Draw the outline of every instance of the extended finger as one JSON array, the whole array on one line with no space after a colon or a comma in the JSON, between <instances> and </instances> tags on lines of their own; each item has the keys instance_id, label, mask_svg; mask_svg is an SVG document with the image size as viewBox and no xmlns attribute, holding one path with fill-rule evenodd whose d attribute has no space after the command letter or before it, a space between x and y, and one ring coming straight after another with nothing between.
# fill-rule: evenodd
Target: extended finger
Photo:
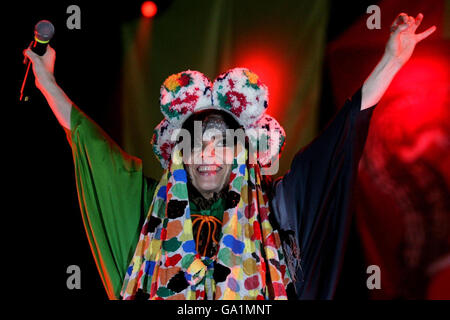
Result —
<instances>
[{"instance_id":1,"label":"extended finger","mask_svg":"<svg viewBox=\"0 0 450 320\"><path fill-rule=\"evenodd\" d=\"M408 27L411 27L415 25L415 18L411 16L408 16L408 20L407 21Z\"/></svg>"},{"instance_id":2,"label":"extended finger","mask_svg":"<svg viewBox=\"0 0 450 320\"><path fill-rule=\"evenodd\" d=\"M430 35L436 30L436 26L432 26L423 32L416 35L416 39L418 43L419 42L426 38Z\"/></svg>"},{"instance_id":3,"label":"extended finger","mask_svg":"<svg viewBox=\"0 0 450 320\"><path fill-rule=\"evenodd\" d=\"M405 23L398 28L403 27L403 30L407 30L411 32L412 32L412 27L414 26L415 20L412 16L408 16L407 19L406 23Z\"/></svg>"},{"instance_id":4,"label":"extended finger","mask_svg":"<svg viewBox=\"0 0 450 320\"><path fill-rule=\"evenodd\" d=\"M412 29L415 33L415 31L419 26L421 23L423 19L423 14L421 13L419 13L415 19L414 24L412 27Z\"/></svg>"}]
</instances>

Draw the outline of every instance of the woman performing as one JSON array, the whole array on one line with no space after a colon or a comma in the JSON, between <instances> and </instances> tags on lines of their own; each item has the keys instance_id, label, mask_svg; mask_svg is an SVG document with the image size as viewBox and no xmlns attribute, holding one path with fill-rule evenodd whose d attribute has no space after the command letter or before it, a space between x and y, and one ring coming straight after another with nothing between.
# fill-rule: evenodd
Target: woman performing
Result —
<instances>
[{"instance_id":1,"label":"woman performing","mask_svg":"<svg viewBox=\"0 0 450 320\"><path fill-rule=\"evenodd\" d=\"M244 68L236 68L223 73L212 82L199 72L190 70L169 76L161 87L160 105L164 118L156 128L152 139L153 149L164 169L160 182L144 176L141 160L128 155L71 101L57 84L53 75L55 52L50 46L41 58L28 49L23 52L32 62L37 86L43 93L59 122L65 129L73 153L79 202L86 231L101 278L110 299L237 299L241 300L270 299L333 299L342 262L350 215L351 190L366 137L373 108L381 98L399 69L409 60L416 44L434 32L434 26L421 33L415 33L423 18L421 13L415 18L402 13L395 19L383 56L363 85L345 104L316 139L297 153L288 172L276 181L270 178L271 169L277 161L285 140L284 130L275 119L265 113L268 106L268 89L253 72ZM237 137L236 132L244 133L242 140Z\"/></svg>"}]
</instances>

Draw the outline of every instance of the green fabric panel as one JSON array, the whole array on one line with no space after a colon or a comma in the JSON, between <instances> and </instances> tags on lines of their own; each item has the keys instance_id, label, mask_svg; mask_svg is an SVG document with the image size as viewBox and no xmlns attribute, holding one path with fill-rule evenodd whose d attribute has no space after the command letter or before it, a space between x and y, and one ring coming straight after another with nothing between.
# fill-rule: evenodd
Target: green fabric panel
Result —
<instances>
[{"instance_id":1,"label":"green fabric panel","mask_svg":"<svg viewBox=\"0 0 450 320\"><path fill-rule=\"evenodd\" d=\"M191 216L194 215L214 216L215 217L222 221L224 212L225 210L225 199L221 198L220 198L212 204L210 208L210 209L203 210L199 210L197 206L196 206L194 202L190 202L190 212Z\"/></svg>"},{"instance_id":2,"label":"green fabric panel","mask_svg":"<svg viewBox=\"0 0 450 320\"><path fill-rule=\"evenodd\" d=\"M143 218L146 214L156 186L156 181L144 178L141 160L130 156L125 153L91 120L74 105L71 114L71 130L68 134L73 153L78 194L83 220L96 263L108 294L109 298L118 298L124 277L137 243Z\"/></svg>"},{"instance_id":3,"label":"green fabric panel","mask_svg":"<svg viewBox=\"0 0 450 320\"><path fill-rule=\"evenodd\" d=\"M159 17L152 21L142 19L129 22L122 26L123 62L121 114L123 121L123 146L129 153L137 156L143 160L145 174L154 177L160 177L162 170L152 151L150 141L154 127L163 119L159 106L159 88L167 76L188 69L201 71L212 80L220 73L230 68L240 66L240 53L244 50L252 49L255 43L262 43L281 52L279 62L288 66L289 76L285 79L279 79L279 83L286 92L279 100L279 105L269 103L268 113L275 116L285 129L287 134L286 144L280 163L280 169L277 176L286 172L296 152L314 138L317 133L317 112L319 101L323 57L325 48L326 32L329 10L329 0L307 1L292 0L274 3L268 0L220 0L214 1L199 0L195 1L174 1L168 9Z\"/></svg>"}]
</instances>

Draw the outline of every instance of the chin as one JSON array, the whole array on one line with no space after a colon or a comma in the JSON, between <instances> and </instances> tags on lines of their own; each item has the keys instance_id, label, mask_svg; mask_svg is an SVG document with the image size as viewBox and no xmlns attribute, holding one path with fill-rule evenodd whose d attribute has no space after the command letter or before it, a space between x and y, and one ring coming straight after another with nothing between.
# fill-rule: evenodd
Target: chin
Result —
<instances>
[{"instance_id":1,"label":"chin","mask_svg":"<svg viewBox=\"0 0 450 320\"><path fill-rule=\"evenodd\" d=\"M197 181L197 185L200 190L198 191L207 192L219 192L223 187L223 183L217 182L201 181Z\"/></svg>"}]
</instances>

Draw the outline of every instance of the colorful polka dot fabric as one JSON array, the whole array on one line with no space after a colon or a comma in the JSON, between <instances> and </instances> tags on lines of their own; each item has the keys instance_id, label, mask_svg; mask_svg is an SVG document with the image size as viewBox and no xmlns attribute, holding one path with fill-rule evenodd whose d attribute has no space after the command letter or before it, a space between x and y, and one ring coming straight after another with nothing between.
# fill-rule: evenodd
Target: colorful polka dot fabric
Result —
<instances>
[{"instance_id":1,"label":"colorful polka dot fabric","mask_svg":"<svg viewBox=\"0 0 450 320\"><path fill-rule=\"evenodd\" d=\"M126 274L121 293L124 300L134 299L139 292L143 291L152 300L174 299L187 300L242 300L287 299L286 288L292 281L284 257L278 231L273 229L269 221L270 212L268 198L261 186L261 177L259 165L248 164L248 150L238 144L238 154L234 161L230 178L226 209L223 216L222 235L216 255L212 257L205 257L196 252L196 245L193 234L187 187L187 174L182 164L180 151L173 151L171 165L165 171L157 189L147 217L143 226L135 252Z\"/></svg>"}]
</instances>

